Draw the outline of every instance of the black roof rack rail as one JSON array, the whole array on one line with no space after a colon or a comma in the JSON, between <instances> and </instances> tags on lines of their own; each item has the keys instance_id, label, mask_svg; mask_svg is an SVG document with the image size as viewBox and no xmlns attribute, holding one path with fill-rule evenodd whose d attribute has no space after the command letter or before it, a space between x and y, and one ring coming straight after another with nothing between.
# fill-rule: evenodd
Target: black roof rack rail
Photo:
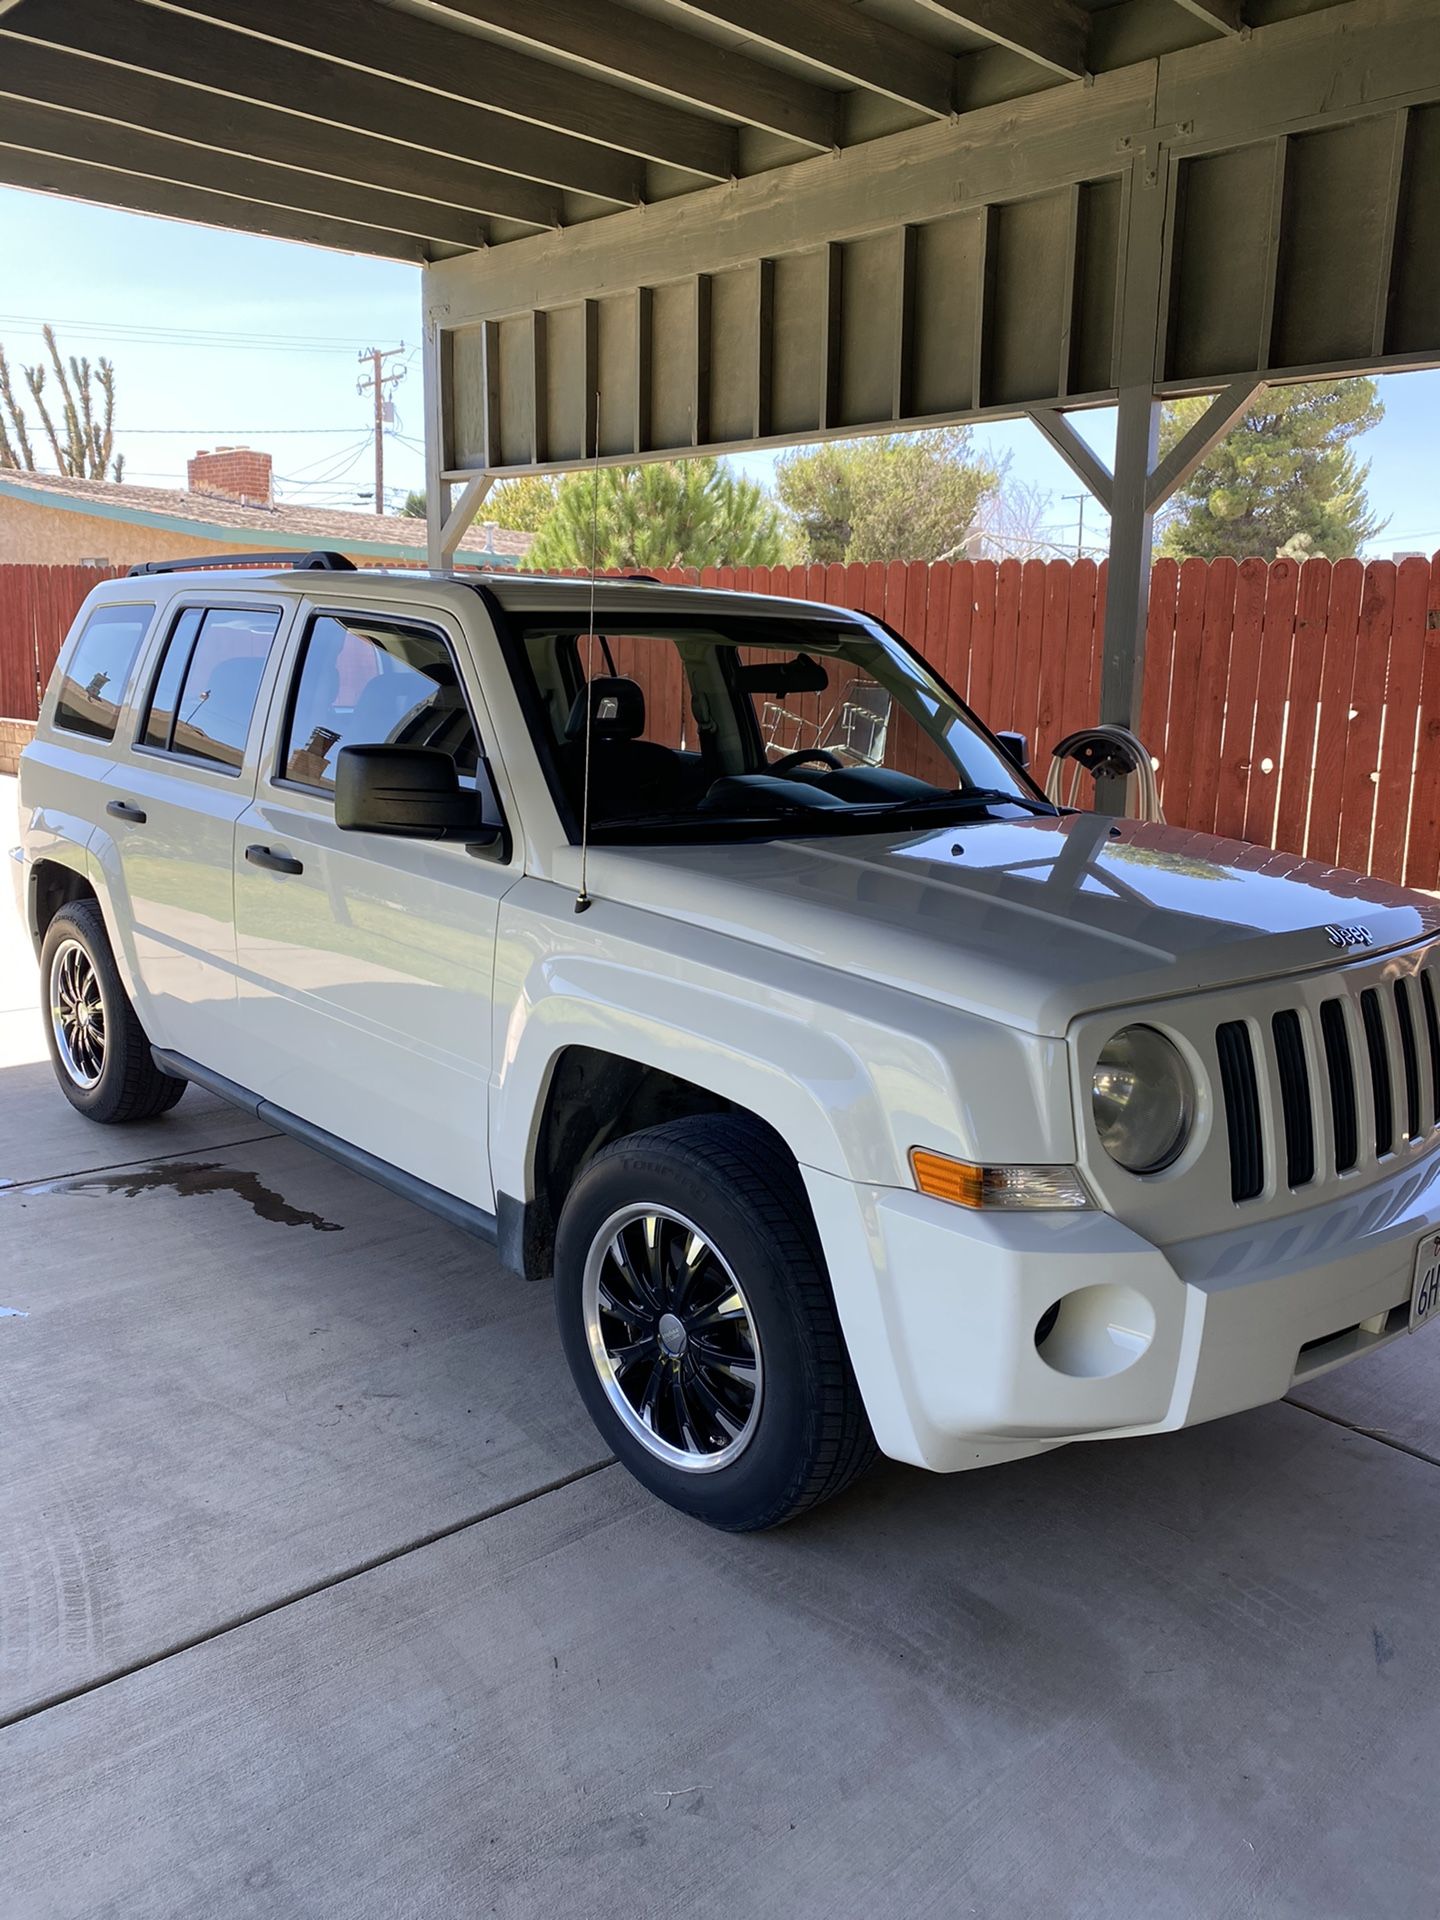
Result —
<instances>
[{"instance_id":1,"label":"black roof rack rail","mask_svg":"<svg viewBox=\"0 0 1440 1920\"><path fill-rule=\"evenodd\" d=\"M218 554L172 560L152 561L132 565L127 572L130 577L223 568L283 567L292 570L355 571L354 563L347 556L335 551L317 549L299 555L293 551L279 552Z\"/></svg>"}]
</instances>

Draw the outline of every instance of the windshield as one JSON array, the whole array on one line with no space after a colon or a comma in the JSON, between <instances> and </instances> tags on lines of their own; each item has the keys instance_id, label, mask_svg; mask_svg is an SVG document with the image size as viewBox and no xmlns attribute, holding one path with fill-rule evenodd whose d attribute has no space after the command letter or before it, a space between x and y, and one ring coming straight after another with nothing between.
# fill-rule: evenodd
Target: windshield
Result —
<instances>
[{"instance_id":1,"label":"windshield","mask_svg":"<svg viewBox=\"0 0 1440 1920\"><path fill-rule=\"evenodd\" d=\"M991 808L1050 812L1027 779L920 661L875 626L741 615L647 620L630 616L592 634L586 617L531 616L518 622L525 669L537 697L542 751L573 822L581 818L587 731L591 766L589 816L593 840L629 841L785 833L812 835L904 823L907 813L971 815Z\"/></svg>"}]
</instances>

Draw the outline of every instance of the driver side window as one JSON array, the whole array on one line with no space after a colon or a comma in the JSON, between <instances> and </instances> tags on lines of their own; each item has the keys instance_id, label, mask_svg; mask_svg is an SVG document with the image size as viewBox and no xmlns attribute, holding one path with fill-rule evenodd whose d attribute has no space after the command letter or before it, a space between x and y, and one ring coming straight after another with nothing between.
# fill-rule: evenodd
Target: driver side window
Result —
<instances>
[{"instance_id":1,"label":"driver side window","mask_svg":"<svg viewBox=\"0 0 1440 1920\"><path fill-rule=\"evenodd\" d=\"M337 756L347 746L382 744L439 749L453 756L463 785L489 787L478 737L452 650L439 633L363 616L315 615L306 634L292 689L290 710L280 762L285 781L332 794Z\"/></svg>"}]
</instances>

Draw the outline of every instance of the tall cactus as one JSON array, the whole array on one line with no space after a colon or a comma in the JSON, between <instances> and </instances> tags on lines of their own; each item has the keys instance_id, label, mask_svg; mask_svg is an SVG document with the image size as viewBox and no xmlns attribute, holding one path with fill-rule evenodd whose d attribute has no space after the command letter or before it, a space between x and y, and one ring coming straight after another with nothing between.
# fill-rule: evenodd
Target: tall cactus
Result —
<instances>
[{"instance_id":1,"label":"tall cactus","mask_svg":"<svg viewBox=\"0 0 1440 1920\"><path fill-rule=\"evenodd\" d=\"M113 364L103 356L93 366L88 357L62 359L53 328L47 324L42 331L50 362L20 368L58 471L64 477L122 480L124 455L114 456L115 378ZM34 471L36 463L25 413L15 394L4 350L0 347L0 466ZM46 397L48 372L52 371L58 393L58 425Z\"/></svg>"}]
</instances>

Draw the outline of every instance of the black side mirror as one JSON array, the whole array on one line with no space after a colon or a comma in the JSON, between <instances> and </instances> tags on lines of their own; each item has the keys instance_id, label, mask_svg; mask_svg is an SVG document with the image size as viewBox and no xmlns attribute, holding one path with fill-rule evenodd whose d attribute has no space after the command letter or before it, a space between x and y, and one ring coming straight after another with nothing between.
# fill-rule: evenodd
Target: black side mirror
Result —
<instances>
[{"instance_id":1,"label":"black side mirror","mask_svg":"<svg viewBox=\"0 0 1440 1920\"><path fill-rule=\"evenodd\" d=\"M336 762L335 821L340 829L429 840L460 841L474 854L505 858L505 829L484 821L482 795L461 787L454 757L438 749L363 744L342 749Z\"/></svg>"},{"instance_id":2,"label":"black side mirror","mask_svg":"<svg viewBox=\"0 0 1440 1920\"><path fill-rule=\"evenodd\" d=\"M1028 770L1030 763L1030 755L1028 737L1021 731L997 731L995 737L1008 756L1018 766L1023 770Z\"/></svg>"}]
</instances>

